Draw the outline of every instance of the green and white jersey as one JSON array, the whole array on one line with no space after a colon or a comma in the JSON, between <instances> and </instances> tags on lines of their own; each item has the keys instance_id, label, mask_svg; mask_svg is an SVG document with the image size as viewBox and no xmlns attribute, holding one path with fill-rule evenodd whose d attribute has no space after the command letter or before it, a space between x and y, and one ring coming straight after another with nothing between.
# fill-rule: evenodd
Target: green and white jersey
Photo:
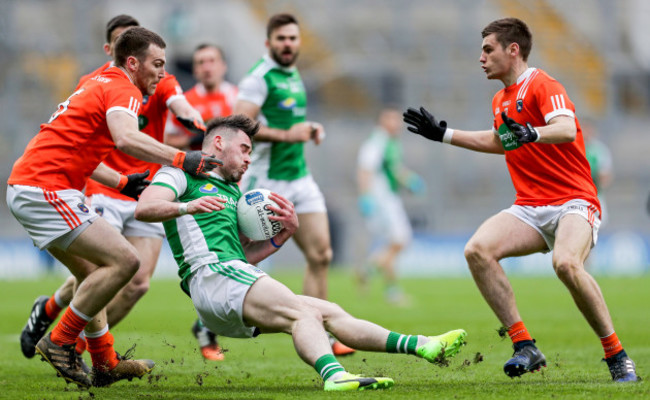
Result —
<instances>
[{"instance_id":1,"label":"green and white jersey","mask_svg":"<svg viewBox=\"0 0 650 400\"><path fill-rule=\"evenodd\" d=\"M373 172L373 186L381 188L384 187L389 189L394 193L398 192L399 186L398 174L402 163L402 151L400 143L397 139L392 137L382 129L377 127L366 141L362 145L359 152L358 164L359 168Z\"/></svg>"},{"instance_id":2,"label":"green and white jersey","mask_svg":"<svg viewBox=\"0 0 650 400\"><path fill-rule=\"evenodd\" d=\"M276 63L269 55L265 55L252 68L239 84L238 100L245 100L257 105L261 108L258 120L263 124L271 128L287 130L297 123L304 122L306 115L306 91L298 70L294 67L285 68ZM304 143L272 142L256 142L252 156L252 161L248 174L276 180L295 180L309 174L304 155Z\"/></svg>"},{"instance_id":3,"label":"green and white jersey","mask_svg":"<svg viewBox=\"0 0 650 400\"><path fill-rule=\"evenodd\" d=\"M188 202L206 196L216 196L227 200L223 210L209 213L204 213L193 215L184 215L175 219L163 222L168 241L174 257L179 267L178 273L183 281L182 286L186 284L185 280L190 274L203 265L212 264L234 260L246 261L245 255L239 237L237 218L237 203L242 194L237 184L227 182L214 172L210 172L210 178L206 179L195 178L179 169L167 166L163 166L154 177L152 184L169 188L176 194L176 199L180 202Z\"/></svg>"}]
</instances>

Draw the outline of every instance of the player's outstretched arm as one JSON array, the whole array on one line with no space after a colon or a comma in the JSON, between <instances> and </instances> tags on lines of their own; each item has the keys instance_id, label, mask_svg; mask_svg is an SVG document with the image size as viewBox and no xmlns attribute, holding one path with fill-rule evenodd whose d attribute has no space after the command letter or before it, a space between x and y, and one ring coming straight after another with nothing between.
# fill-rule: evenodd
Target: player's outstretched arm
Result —
<instances>
[{"instance_id":1,"label":"player's outstretched arm","mask_svg":"<svg viewBox=\"0 0 650 400\"><path fill-rule=\"evenodd\" d=\"M492 130L480 131L464 131L448 128L446 121L439 121L423 107L418 110L410 108L403 114L403 119L406 124L409 131L420 135L431 140L445 143L475 151L488 153L503 154L504 150L497 135L493 134Z\"/></svg>"},{"instance_id":2,"label":"player's outstretched arm","mask_svg":"<svg viewBox=\"0 0 650 400\"><path fill-rule=\"evenodd\" d=\"M170 146L161 143L149 136L138 131L137 120L131 115L125 112L117 111L107 114L107 124L117 148L134 157L146 161L177 167L196 177L206 177L209 171L224 163L209 155L204 154L199 151L192 151L184 152Z\"/></svg>"},{"instance_id":3,"label":"player's outstretched arm","mask_svg":"<svg viewBox=\"0 0 650 400\"><path fill-rule=\"evenodd\" d=\"M121 193L136 200L138 200L140 193L152 182L146 179L149 174L149 170L141 173L136 173L127 175L123 175L102 163L100 163L94 171L90 178L106 186L117 189Z\"/></svg>"},{"instance_id":4,"label":"player's outstretched arm","mask_svg":"<svg viewBox=\"0 0 650 400\"><path fill-rule=\"evenodd\" d=\"M298 219L292 202L274 192L268 197L276 203L278 207L271 206L268 208L276 214L269 216L269 219L280 222L284 228L271 239L263 241L253 241L245 239L242 242L247 261L252 264L256 264L275 252L294 234L298 227Z\"/></svg>"},{"instance_id":5,"label":"player's outstretched arm","mask_svg":"<svg viewBox=\"0 0 650 400\"><path fill-rule=\"evenodd\" d=\"M176 193L168 187L153 185L144 190L140 196L135 212L135 218L145 222L160 222L176 218L186 214L193 214L205 213L223 210L225 207L223 203L227 200L214 196L206 196L186 203L174 201L176 197Z\"/></svg>"}]
</instances>

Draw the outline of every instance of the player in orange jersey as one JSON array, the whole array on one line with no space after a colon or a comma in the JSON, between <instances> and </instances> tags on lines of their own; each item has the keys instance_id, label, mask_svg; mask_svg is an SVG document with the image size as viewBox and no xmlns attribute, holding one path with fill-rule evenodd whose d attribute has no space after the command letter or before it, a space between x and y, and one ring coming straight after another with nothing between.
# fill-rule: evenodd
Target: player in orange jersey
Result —
<instances>
[{"instance_id":1,"label":"player in orange jersey","mask_svg":"<svg viewBox=\"0 0 650 400\"><path fill-rule=\"evenodd\" d=\"M109 304L107 308L109 326L114 327L125 317L139 299L146 293L160 253L164 232L161 224L150 224L135 220L133 216L136 204L135 199L124 195L115 189L101 184L91 179L86 186L87 204L101 215L133 244L140 258L140 267L137 273ZM158 84L155 93L151 96L145 94L139 117L139 129L160 142L164 140L164 130L168 109L188 121L195 120L202 124L201 116L186 100L174 75L166 74ZM51 297L41 296L37 298L31 310L30 317L21 334L21 349L26 357L31 358L35 353L35 345L42 337L63 308L69 304L73 297L75 277L71 276ZM141 174L153 176L161 165L153 163L146 162L130 156L116 149L104 161L105 165L124 174ZM105 53L113 59L115 42L121 33L133 26L139 26L138 21L129 15L118 15L107 22L106 35L108 41L104 46ZM109 61L93 72L82 77L76 89L80 89L85 82L114 66L114 61ZM77 353L80 354L85 348L85 341L80 337L77 341ZM82 368L86 368L83 359L79 356Z\"/></svg>"},{"instance_id":2,"label":"player in orange jersey","mask_svg":"<svg viewBox=\"0 0 650 400\"><path fill-rule=\"evenodd\" d=\"M68 382L73 382L83 387L108 385L118 380L144 376L155 364L150 360L127 360L117 355L113 348L113 338L108 330L105 307L138 270L140 262L136 249L103 219L85 205L82 190L90 177L105 185L115 188L135 198L146 185L143 174L122 175L101 163L114 148L145 161L175 166L194 176L204 176L221 162L213 157L197 152L181 152L139 132L137 119L144 96L152 96L165 74L165 42L159 35L140 27L132 27L120 35L114 47L115 66L90 79L62 103L36 136L29 143L24 153L15 163L8 181L7 203L14 216L25 228L37 247L46 249L67 267L80 283L71 303L54 329L37 343L36 350ZM75 342L83 329L93 364L92 380L81 368L75 355Z\"/></svg>"},{"instance_id":3,"label":"player in orange jersey","mask_svg":"<svg viewBox=\"0 0 650 400\"><path fill-rule=\"evenodd\" d=\"M584 264L592 246L596 244L600 218L600 206L590 174L580 125L575 114L575 108L562 85L540 69L528 67L527 61L532 45L532 34L525 23L515 18L505 18L491 22L482 32L482 52L479 60L488 79L501 80L505 87L495 95L492 104L494 118L492 130L464 131L448 128L446 122L437 120L423 106L418 110L410 108L404 114L404 120L410 125L408 129L429 139L481 152L503 154L516 191L516 200L513 206L491 217L480 226L466 246L465 256L479 290L508 332L513 342L514 355L504 366L504 372L511 377L534 371L546 365L546 360L525 327L516 305L512 288L499 262L503 258L553 250L552 264L557 275L567 288L584 317L601 340L613 381L637 381L635 365L627 355L618 339L606 304L598 285L585 269Z\"/></svg>"},{"instance_id":4,"label":"player in orange jersey","mask_svg":"<svg viewBox=\"0 0 650 400\"><path fill-rule=\"evenodd\" d=\"M237 94L237 86L224 80L227 67L222 49L215 45L209 44L200 44L193 53L193 74L198 83L184 94L190 104L199 111L205 122L217 117L231 116ZM203 135L191 132L175 118L169 118L166 133L166 144L182 149L190 148L197 150L201 148Z\"/></svg>"}]
</instances>

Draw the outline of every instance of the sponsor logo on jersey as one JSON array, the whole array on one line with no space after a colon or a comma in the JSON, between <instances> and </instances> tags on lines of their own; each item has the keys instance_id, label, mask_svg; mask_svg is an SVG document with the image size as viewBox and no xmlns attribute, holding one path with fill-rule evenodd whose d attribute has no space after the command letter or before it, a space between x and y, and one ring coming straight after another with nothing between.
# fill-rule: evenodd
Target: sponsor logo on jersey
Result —
<instances>
[{"instance_id":1,"label":"sponsor logo on jersey","mask_svg":"<svg viewBox=\"0 0 650 400\"><path fill-rule=\"evenodd\" d=\"M511 101L509 100L505 101L502 104L503 107L506 107L510 105L511 103Z\"/></svg>"},{"instance_id":2,"label":"sponsor logo on jersey","mask_svg":"<svg viewBox=\"0 0 650 400\"><path fill-rule=\"evenodd\" d=\"M88 207L85 204L81 203L80 203L76 206L84 213L88 213L89 211Z\"/></svg>"},{"instance_id":3,"label":"sponsor logo on jersey","mask_svg":"<svg viewBox=\"0 0 650 400\"><path fill-rule=\"evenodd\" d=\"M199 188L199 190L200 192L208 194L216 194L218 191L218 187L210 183L208 183Z\"/></svg>"},{"instance_id":4,"label":"sponsor logo on jersey","mask_svg":"<svg viewBox=\"0 0 650 400\"><path fill-rule=\"evenodd\" d=\"M100 75L98 75L91 78L91 79L102 83L106 83L111 82L111 79L109 78L104 77Z\"/></svg>"},{"instance_id":5,"label":"sponsor logo on jersey","mask_svg":"<svg viewBox=\"0 0 650 400\"><path fill-rule=\"evenodd\" d=\"M296 105L297 103L295 99L290 97L278 103L278 107L281 109L285 110L289 110L293 109Z\"/></svg>"},{"instance_id":6,"label":"sponsor logo on jersey","mask_svg":"<svg viewBox=\"0 0 650 400\"><path fill-rule=\"evenodd\" d=\"M516 102L516 108L517 112L521 112L523 108L523 99L518 99Z\"/></svg>"},{"instance_id":7,"label":"sponsor logo on jersey","mask_svg":"<svg viewBox=\"0 0 650 400\"><path fill-rule=\"evenodd\" d=\"M95 211L99 216L102 216L104 211L104 207L97 207L96 206Z\"/></svg>"},{"instance_id":8,"label":"sponsor logo on jersey","mask_svg":"<svg viewBox=\"0 0 650 400\"><path fill-rule=\"evenodd\" d=\"M138 116L138 120L139 130L141 131L147 126L149 121L147 117L144 115L140 115Z\"/></svg>"},{"instance_id":9,"label":"sponsor logo on jersey","mask_svg":"<svg viewBox=\"0 0 650 400\"><path fill-rule=\"evenodd\" d=\"M248 193L245 196L245 200L249 206L260 202L264 200L264 197L262 193L258 191L254 192Z\"/></svg>"}]
</instances>

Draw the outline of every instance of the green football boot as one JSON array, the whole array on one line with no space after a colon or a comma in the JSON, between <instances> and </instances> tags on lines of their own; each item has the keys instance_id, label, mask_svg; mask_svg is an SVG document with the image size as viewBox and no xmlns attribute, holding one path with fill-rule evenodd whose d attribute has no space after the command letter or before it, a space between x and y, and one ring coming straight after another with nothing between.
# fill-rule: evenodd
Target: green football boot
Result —
<instances>
[{"instance_id":1,"label":"green football boot","mask_svg":"<svg viewBox=\"0 0 650 400\"><path fill-rule=\"evenodd\" d=\"M393 379L385 377L364 377L352 374L346 372L343 376L335 380L329 380L324 382L324 391L344 391L369 390L388 389L394 385Z\"/></svg>"},{"instance_id":2,"label":"green football boot","mask_svg":"<svg viewBox=\"0 0 650 400\"><path fill-rule=\"evenodd\" d=\"M452 357L460 351L462 345L465 343L466 331L458 329L436 336L429 336L430 341L416 349L416 355L432 363L438 363L449 357Z\"/></svg>"}]
</instances>

